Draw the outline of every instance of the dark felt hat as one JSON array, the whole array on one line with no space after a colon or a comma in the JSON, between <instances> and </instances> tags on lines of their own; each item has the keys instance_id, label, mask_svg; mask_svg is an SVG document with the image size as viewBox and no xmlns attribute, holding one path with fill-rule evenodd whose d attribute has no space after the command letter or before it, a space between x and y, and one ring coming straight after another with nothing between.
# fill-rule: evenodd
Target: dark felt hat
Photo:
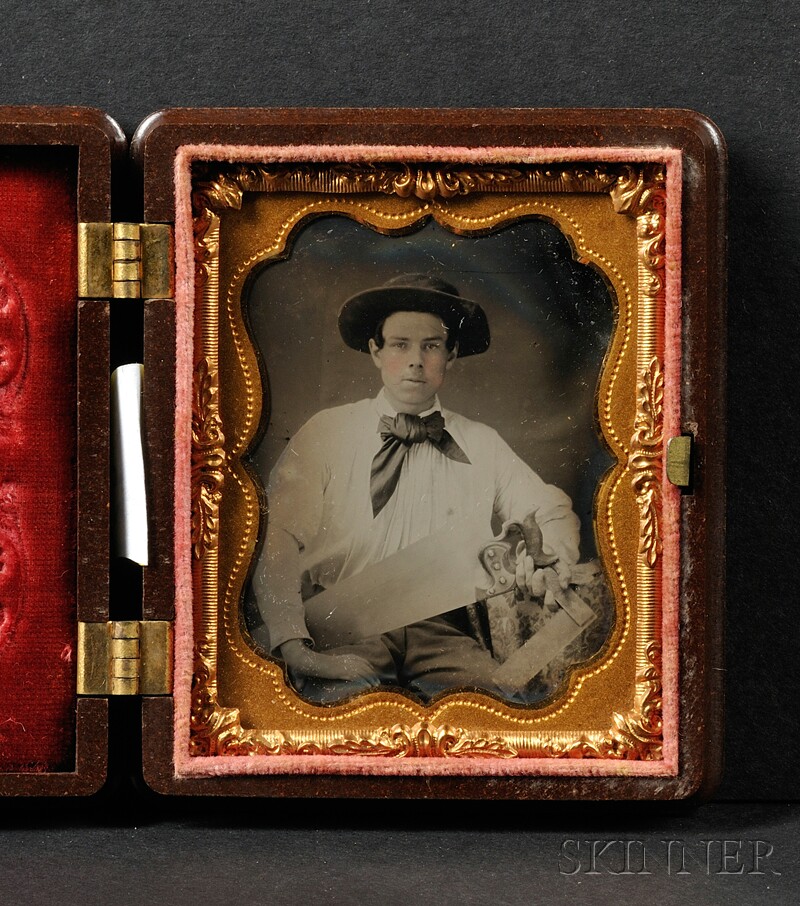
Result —
<instances>
[{"instance_id":1,"label":"dark felt hat","mask_svg":"<svg viewBox=\"0 0 800 906\"><path fill-rule=\"evenodd\" d=\"M426 275L412 274L393 278L382 286L365 290L349 298L340 309L338 320L341 335L348 346L361 352L369 352L369 340L374 337L378 324L394 312L406 311L431 313L441 318L451 335L455 335L458 342L458 357L484 353L490 344L490 333L486 316L481 306L460 296L458 290L449 283Z\"/></svg>"}]
</instances>

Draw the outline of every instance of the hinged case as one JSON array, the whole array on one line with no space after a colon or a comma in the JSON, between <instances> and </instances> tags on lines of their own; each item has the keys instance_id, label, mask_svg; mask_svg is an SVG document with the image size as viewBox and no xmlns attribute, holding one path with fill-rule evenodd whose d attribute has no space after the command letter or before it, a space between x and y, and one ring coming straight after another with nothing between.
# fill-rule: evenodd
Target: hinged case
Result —
<instances>
[{"instance_id":1,"label":"hinged case","mask_svg":"<svg viewBox=\"0 0 800 906\"><path fill-rule=\"evenodd\" d=\"M134 137L131 154L143 179L144 209L110 221L111 164L126 148L115 123L93 110L0 109L0 194L8 215L0 229L0 549L0 792L11 795L84 794L99 788L106 772L107 694L142 696L144 780L159 792L211 795L661 799L710 794L721 766L721 648L724 548L725 151L720 133L698 113L670 110L176 110L150 116ZM410 335L434 313L445 343L427 336L419 356L440 356L446 455L429 438L401 449L406 459L376 513L357 515L369 499L369 458L343 486L336 475L378 436L370 426L359 445L339 436L342 413L369 412L381 380L395 412L416 413L393 383L384 328L397 313L411 313ZM111 469L110 347L140 330L143 355L141 457L147 509L140 612L122 614L107 597L110 556L128 548L108 518L125 510L124 454ZM275 546L289 538L315 588L302 590L305 625L289 627ZM365 685L338 675L318 682L306 663L342 666L341 655L356 656ZM412 491L409 476L426 453L440 458L419 473L432 489ZM485 466L488 437L498 453L507 466ZM323 522L301 529L300 515L317 507ZM468 334L465 305L488 324ZM412 528L394 542L391 525L402 516ZM321 532L347 546L346 556L326 547ZM349 566L378 537L383 548ZM357 516L329 518L332 506ZM328 476L315 491L315 468Z\"/></svg>"}]
</instances>

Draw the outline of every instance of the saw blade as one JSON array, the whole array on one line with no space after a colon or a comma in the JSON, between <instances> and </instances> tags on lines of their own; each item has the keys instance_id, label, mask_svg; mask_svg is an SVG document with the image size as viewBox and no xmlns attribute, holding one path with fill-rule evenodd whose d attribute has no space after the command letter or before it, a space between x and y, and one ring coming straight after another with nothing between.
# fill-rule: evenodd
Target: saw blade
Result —
<instances>
[{"instance_id":1,"label":"saw blade","mask_svg":"<svg viewBox=\"0 0 800 906\"><path fill-rule=\"evenodd\" d=\"M308 599L305 603L307 627L318 649L327 649L349 644L439 615L474 602L477 577L483 574L478 556L486 544L486 537L468 525L458 526L449 525L442 529Z\"/></svg>"}]
</instances>

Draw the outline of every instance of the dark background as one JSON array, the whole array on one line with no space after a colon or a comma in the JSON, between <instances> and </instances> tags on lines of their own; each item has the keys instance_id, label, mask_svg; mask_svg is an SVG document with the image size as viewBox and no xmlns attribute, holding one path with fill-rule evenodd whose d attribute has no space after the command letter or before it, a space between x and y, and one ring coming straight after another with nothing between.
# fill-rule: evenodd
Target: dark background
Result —
<instances>
[{"instance_id":1,"label":"dark background","mask_svg":"<svg viewBox=\"0 0 800 906\"><path fill-rule=\"evenodd\" d=\"M730 204L728 569L726 773L718 797L730 800L786 800L798 797L798 695L797 494L795 488L799 208L798 203L798 18L793 2L621 2L513 0L454 2L379 0L268 2L47 2L29 5L3 0L0 103L86 104L107 110L129 134L148 113L167 106L667 106L695 108L713 118L727 138L730 156ZM239 882L252 899L292 901L313 890L330 902L413 901L425 896L479 902L617 901L628 895L668 902L701 902L790 902L797 865L798 816L785 806L710 805L683 819L663 818L649 806L609 826L608 810L545 809L534 804L360 806L309 808L308 804L189 806L169 803L136 810L120 791L102 804L83 803L84 828L75 807L1 807L28 830L6 834L3 851L5 902L32 901L60 878L68 901L103 902L100 889L121 902L159 902L159 891L196 896ZM570 833L596 837L606 835L765 836L775 843L779 877L727 877L573 878L564 884L552 855ZM139 873L140 880L121 887L114 870ZM221 861L204 886L199 882L215 856ZM108 833L96 826L103 821L131 826ZM417 821L429 825L419 836L408 831ZM151 822L140 834L131 829L135 821Z\"/></svg>"}]
</instances>

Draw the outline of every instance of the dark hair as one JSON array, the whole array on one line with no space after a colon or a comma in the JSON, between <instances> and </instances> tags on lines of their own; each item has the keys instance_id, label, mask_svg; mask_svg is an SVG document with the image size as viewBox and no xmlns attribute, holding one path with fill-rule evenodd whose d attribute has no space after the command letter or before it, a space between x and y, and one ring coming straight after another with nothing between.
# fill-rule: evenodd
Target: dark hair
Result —
<instances>
[{"instance_id":1,"label":"dark hair","mask_svg":"<svg viewBox=\"0 0 800 906\"><path fill-rule=\"evenodd\" d=\"M452 325L442 318L442 322L446 329L446 347L449 352L453 351L458 341L458 330ZM397 312L393 311L377 322L372 338L379 349L384 347L385 339L383 335L383 328L386 321L391 315ZM431 313L426 311L421 313Z\"/></svg>"}]
</instances>

